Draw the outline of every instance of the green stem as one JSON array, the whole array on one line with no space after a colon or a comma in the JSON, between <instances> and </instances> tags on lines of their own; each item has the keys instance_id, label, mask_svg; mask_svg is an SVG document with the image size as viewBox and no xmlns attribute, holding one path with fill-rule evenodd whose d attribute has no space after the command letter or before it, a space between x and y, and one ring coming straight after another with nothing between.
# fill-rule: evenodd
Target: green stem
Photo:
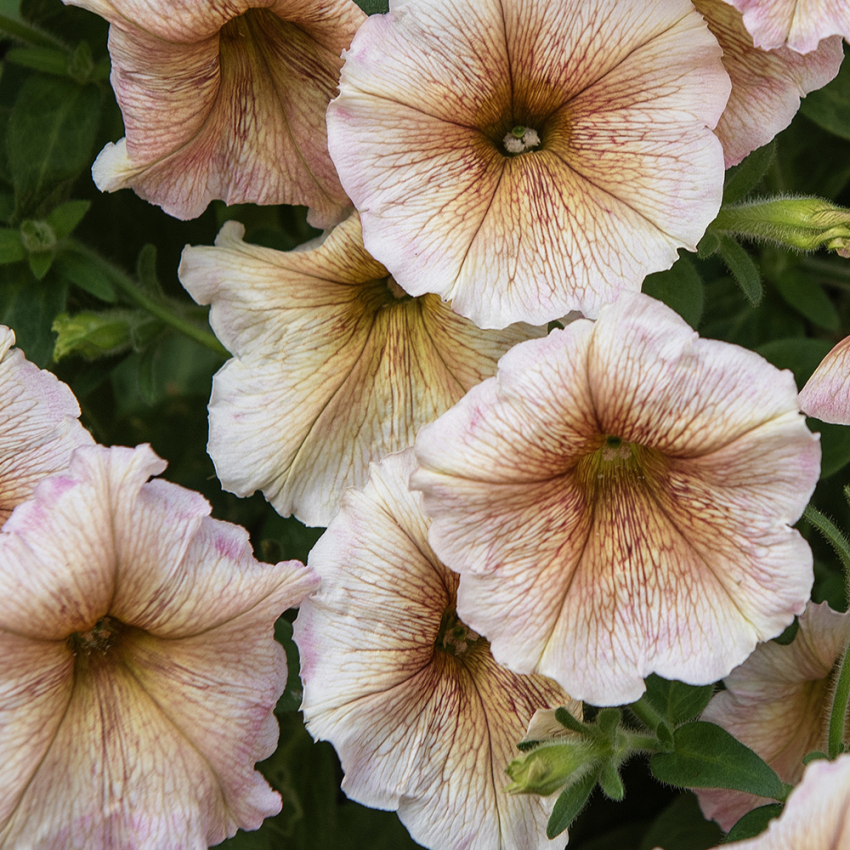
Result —
<instances>
[{"instance_id":1,"label":"green stem","mask_svg":"<svg viewBox=\"0 0 850 850\"><path fill-rule=\"evenodd\" d=\"M75 240L68 240L74 251L99 267L113 282L121 292L137 305L181 333L225 358L230 358L230 353L212 333L177 315L166 305L150 297L125 273L91 249Z\"/></svg>"},{"instance_id":2,"label":"green stem","mask_svg":"<svg viewBox=\"0 0 850 850\"><path fill-rule=\"evenodd\" d=\"M647 701L646 697L642 697L639 701L628 706L629 710L636 716L649 728L656 731L662 723L665 722L665 718Z\"/></svg>"},{"instance_id":3,"label":"green stem","mask_svg":"<svg viewBox=\"0 0 850 850\"><path fill-rule=\"evenodd\" d=\"M653 736L621 731L628 748L629 753L641 751L658 752L663 749L658 739Z\"/></svg>"},{"instance_id":4,"label":"green stem","mask_svg":"<svg viewBox=\"0 0 850 850\"><path fill-rule=\"evenodd\" d=\"M843 751L844 733L848 703L850 699L850 653L846 647L835 689L829 723L828 740L828 758L833 759Z\"/></svg>"},{"instance_id":5,"label":"green stem","mask_svg":"<svg viewBox=\"0 0 850 850\"><path fill-rule=\"evenodd\" d=\"M31 45L39 47L56 48L68 52L69 48L59 39L54 36L20 20L0 15L0 32Z\"/></svg>"},{"instance_id":6,"label":"green stem","mask_svg":"<svg viewBox=\"0 0 850 850\"><path fill-rule=\"evenodd\" d=\"M832 521L810 504L805 509L803 517L820 532L835 551L843 566L845 578L845 592L850 602L850 544L842 533Z\"/></svg>"}]
</instances>

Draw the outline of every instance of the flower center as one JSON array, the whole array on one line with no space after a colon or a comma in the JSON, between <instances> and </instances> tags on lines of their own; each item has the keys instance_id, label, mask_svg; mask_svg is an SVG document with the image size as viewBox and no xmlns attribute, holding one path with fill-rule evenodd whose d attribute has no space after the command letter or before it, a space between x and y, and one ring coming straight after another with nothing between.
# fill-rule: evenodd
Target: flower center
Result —
<instances>
[{"instance_id":1,"label":"flower center","mask_svg":"<svg viewBox=\"0 0 850 850\"><path fill-rule=\"evenodd\" d=\"M389 290L396 300L400 300L409 299L413 298L409 294L400 287L391 275L386 278L386 284Z\"/></svg>"},{"instance_id":2,"label":"flower center","mask_svg":"<svg viewBox=\"0 0 850 850\"><path fill-rule=\"evenodd\" d=\"M96 622L92 628L85 632L75 632L70 635L67 642L74 655L88 657L95 655L105 656L114 645L119 638L124 629L124 625L114 617L105 616Z\"/></svg>"},{"instance_id":3,"label":"flower center","mask_svg":"<svg viewBox=\"0 0 850 850\"><path fill-rule=\"evenodd\" d=\"M522 125L517 125L509 132L504 137L503 141L505 149L509 154L514 155L522 154L540 145L541 141L539 135L536 130Z\"/></svg>"},{"instance_id":4,"label":"flower center","mask_svg":"<svg viewBox=\"0 0 850 850\"><path fill-rule=\"evenodd\" d=\"M453 608L449 608L444 612L435 644L437 649L455 657L461 658L469 653L483 638L462 622Z\"/></svg>"}]
</instances>

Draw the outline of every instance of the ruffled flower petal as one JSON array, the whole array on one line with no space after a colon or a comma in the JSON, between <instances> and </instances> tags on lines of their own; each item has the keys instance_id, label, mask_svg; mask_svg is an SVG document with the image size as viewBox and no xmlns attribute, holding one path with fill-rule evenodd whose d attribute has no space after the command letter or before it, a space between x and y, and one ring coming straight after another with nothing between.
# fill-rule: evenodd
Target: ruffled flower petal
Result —
<instances>
[{"instance_id":1,"label":"ruffled flower petal","mask_svg":"<svg viewBox=\"0 0 850 850\"><path fill-rule=\"evenodd\" d=\"M517 342L545 335L545 329L520 324L499 332L481 330L431 294L416 300L407 296L363 247L359 219L355 214L317 245L284 253L244 243L240 224L226 223L213 247L186 248L180 270L181 281L199 303L212 304L211 321L218 337L236 355L215 377L210 408L210 452L223 486L243 497L260 488L281 515L293 514L310 525L326 525L335 514L345 487L365 484L370 462L411 445L419 428L449 408L471 387L495 373L498 358Z\"/></svg>"},{"instance_id":2,"label":"ruffled flower petal","mask_svg":"<svg viewBox=\"0 0 850 850\"><path fill-rule=\"evenodd\" d=\"M843 58L842 39L837 36L825 40L812 52L804 56L786 47L768 51L756 48L739 12L722 0L694 0L694 4L723 48L723 63L732 81L732 91L726 108L715 130L723 145L727 167L738 164L749 153L771 141L779 132L787 127L799 108L801 97L824 86L837 75Z\"/></svg>"},{"instance_id":3,"label":"ruffled flower petal","mask_svg":"<svg viewBox=\"0 0 850 850\"><path fill-rule=\"evenodd\" d=\"M344 50L365 16L351 0L268 0L222 3L209 0L176 3L117 0L67 0L91 10L110 21L111 80L124 118L126 138L103 149L93 168L94 181L103 192L128 187L177 218L186 219L200 215L212 199L221 198L228 203L305 204L311 208L311 221L321 228L336 223L350 206L327 150L324 110L335 92Z\"/></svg>"},{"instance_id":4,"label":"ruffled flower petal","mask_svg":"<svg viewBox=\"0 0 850 850\"><path fill-rule=\"evenodd\" d=\"M802 782L790 795L782 815L770 823L766 832L754 839L722 845L737 850L840 850L846 846L850 832L850 755L841 755L835 761L815 760L806 767Z\"/></svg>"},{"instance_id":5,"label":"ruffled flower petal","mask_svg":"<svg viewBox=\"0 0 850 850\"><path fill-rule=\"evenodd\" d=\"M504 327L515 320L539 324L576 310L593 316L623 288L638 289L647 273L670 267L680 247L694 248L720 204L723 166L720 147L712 132L728 99L730 83L720 61L719 46L689 2L676 0L635 4L604 0L597 3L499 0L408 0L394 3L390 15L369 17L347 52L338 97L328 109L329 145L344 186L362 214L365 244L410 294L437 293L482 327Z\"/></svg>"},{"instance_id":6,"label":"ruffled flower petal","mask_svg":"<svg viewBox=\"0 0 850 850\"><path fill-rule=\"evenodd\" d=\"M769 50L786 46L799 53L807 53L816 49L821 40L833 35L838 35L850 41L850 8L845 0L723 0L743 13L744 24L753 37L756 47Z\"/></svg>"},{"instance_id":7,"label":"ruffled flower petal","mask_svg":"<svg viewBox=\"0 0 850 850\"><path fill-rule=\"evenodd\" d=\"M806 414L826 422L845 425L850 425L850 337L847 337L835 346L827 355L809 379L799 395L799 402L802 409Z\"/></svg>"},{"instance_id":8,"label":"ruffled flower petal","mask_svg":"<svg viewBox=\"0 0 850 850\"><path fill-rule=\"evenodd\" d=\"M833 612L825 603L818 605L810 604L799 620L799 629L792 643L784 646L771 642L760 645L750 657L724 680L726 690L714 696L701 719L720 725L761 756L778 774L783 781L792 784L798 783L803 775L803 758L809 751L826 751L827 730L832 674L850 635L850 614ZM743 793L712 789L696 789L705 817L716 820L726 832L748 811L771 801Z\"/></svg>"},{"instance_id":9,"label":"ruffled flower petal","mask_svg":"<svg viewBox=\"0 0 850 850\"><path fill-rule=\"evenodd\" d=\"M301 657L305 720L312 735L334 743L345 771L343 787L349 797L370 806L396 810L415 840L427 847L449 850L531 850L563 844L546 840L547 803L538 797L511 797L502 790L509 782L505 770L535 709L567 703L568 698L555 683L541 676L518 676L495 664L486 642L457 619L454 609L457 577L440 563L427 543L427 521L420 511L420 497L407 489L406 481L415 463L410 450L372 466L371 478L362 491L348 490L339 513L311 553L310 561L322 578L321 590L302 604L293 632Z\"/></svg>"},{"instance_id":10,"label":"ruffled flower petal","mask_svg":"<svg viewBox=\"0 0 850 850\"><path fill-rule=\"evenodd\" d=\"M445 564L461 573L458 612L471 627L490 638L495 658L518 672L550 675L576 697L598 705L634 702L644 690L643 678L652 672L698 685L717 680L746 658L758 642L779 634L804 607L813 581L811 552L802 537L788 526L800 517L819 476L820 448L798 411L794 381L752 352L721 342L701 339L672 310L645 295L625 293L594 322L579 320L543 339L520 344L502 359L497 376L483 383L417 436L416 451L420 464L410 483L424 494L424 510L434 520L428 539Z\"/></svg>"},{"instance_id":11,"label":"ruffled flower petal","mask_svg":"<svg viewBox=\"0 0 850 850\"><path fill-rule=\"evenodd\" d=\"M272 711L286 681L285 654L273 638L274 619L317 587L316 575L296 562L267 565L252 560L245 530L209 518L209 505L200 496L168 482L146 480L166 466L147 446L135 449L92 447L76 450L67 472L41 481L31 500L17 507L0 535L0 649L7 660L0 688L0 758L6 767L0 780L0 848L123 850L140 847L205 848L280 811L280 798L254 769L255 762L273 753L279 732Z\"/></svg>"},{"instance_id":12,"label":"ruffled flower petal","mask_svg":"<svg viewBox=\"0 0 850 850\"><path fill-rule=\"evenodd\" d=\"M79 422L80 408L70 389L52 374L27 361L21 351L13 348L16 335L8 328L0 324L0 527L4 523L15 506L30 496L36 483L44 477L67 467L71 453L76 447L90 444L94 441Z\"/></svg>"}]
</instances>

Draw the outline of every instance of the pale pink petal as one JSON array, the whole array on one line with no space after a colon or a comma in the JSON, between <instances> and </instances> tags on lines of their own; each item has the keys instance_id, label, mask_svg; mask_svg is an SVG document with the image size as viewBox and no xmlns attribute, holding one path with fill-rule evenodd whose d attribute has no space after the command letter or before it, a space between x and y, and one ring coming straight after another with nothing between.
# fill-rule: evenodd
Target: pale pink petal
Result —
<instances>
[{"instance_id":1,"label":"pale pink petal","mask_svg":"<svg viewBox=\"0 0 850 850\"><path fill-rule=\"evenodd\" d=\"M800 406L806 414L827 422L845 425L850 425L850 337L847 337L835 346L827 355L809 379L799 395Z\"/></svg>"},{"instance_id":2,"label":"pale pink petal","mask_svg":"<svg viewBox=\"0 0 850 850\"><path fill-rule=\"evenodd\" d=\"M732 80L732 93L716 130L724 148L726 167L736 165L749 153L769 142L790 123L799 108L801 97L825 85L837 75L843 58L842 40L837 36L824 40L815 51L803 56L786 47L768 51L756 48L743 22L741 14L722 0L694 0L694 4L723 48L723 63Z\"/></svg>"},{"instance_id":3,"label":"pale pink petal","mask_svg":"<svg viewBox=\"0 0 850 850\"><path fill-rule=\"evenodd\" d=\"M619 704L639 698L649 672L695 684L712 683L743 661L759 641L775 636L804 608L812 583L812 555L804 539L788 526L798 519L818 478L820 449L799 413L793 379L747 349L701 338L667 307L645 295L624 294L593 323L581 319L541 340L522 343L502 358L498 375L479 386L416 438L420 466L411 479L433 521L429 540L445 563L460 572L459 613L474 629L490 638L496 659L522 673L538 672L553 677L573 695L595 704Z\"/></svg>"},{"instance_id":4,"label":"pale pink petal","mask_svg":"<svg viewBox=\"0 0 850 850\"><path fill-rule=\"evenodd\" d=\"M370 462L411 445L419 428L449 408L472 386L495 373L498 358L517 342L545 335L546 329L517 324L503 331L483 331L434 296L410 299L363 248L359 220L356 214L315 245L285 253L244 243L240 224L230 223L223 228L214 247L186 248L180 268L181 281L200 304L212 304L211 321L216 333L235 356L215 377L211 402L209 451L224 487L244 497L260 488L281 515L293 514L310 525L326 525L335 514L345 488L365 484Z\"/></svg>"},{"instance_id":5,"label":"pale pink petal","mask_svg":"<svg viewBox=\"0 0 850 850\"><path fill-rule=\"evenodd\" d=\"M220 198L229 203L295 203L310 206L312 223L325 227L339 220L350 206L328 154L324 112L335 91L342 61L340 55L365 16L351 0L263 0L254 4L241 0L226 4L205 0L175 4L88 0L71 0L110 20L111 81L124 117L126 138L103 149L93 168L94 181L103 192L131 186L139 195L181 219L197 217L212 199Z\"/></svg>"},{"instance_id":6,"label":"pale pink petal","mask_svg":"<svg viewBox=\"0 0 850 850\"><path fill-rule=\"evenodd\" d=\"M753 37L756 46L766 50L787 46L798 53L807 53L816 49L821 40L833 35L838 35L850 40L850 7L845 0L724 0L743 13L745 25Z\"/></svg>"},{"instance_id":7,"label":"pale pink petal","mask_svg":"<svg viewBox=\"0 0 850 850\"><path fill-rule=\"evenodd\" d=\"M396 810L416 841L427 847L449 850L530 850L561 846L546 839L547 803L536 797L511 797L502 791L509 781L504 771L536 708L567 703L568 697L550 679L515 675L494 663L486 641L465 627L453 614L457 577L439 562L427 544L427 522L421 512L418 495L410 493L405 482L415 462L410 451L372 466L372 476L362 491L348 491L340 511L311 554L310 562L323 579L318 593L303 602L293 631L301 654L305 720L312 735L331 741L339 753L345 773L343 787L350 798L371 806Z\"/></svg>"},{"instance_id":8,"label":"pale pink petal","mask_svg":"<svg viewBox=\"0 0 850 850\"><path fill-rule=\"evenodd\" d=\"M766 832L750 840L723 845L738 850L842 850L850 845L850 755L841 755L834 761L816 760L807 766L801 783L790 795L783 814L770 823Z\"/></svg>"},{"instance_id":9,"label":"pale pink petal","mask_svg":"<svg viewBox=\"0 0 850 850\"><path fill-rule=\"evenodd\" d=\"M328 109L329 146L344 185L362 215L365 244L410 294L437 293L482 327L503 327L516 320L543 323L576 309L593 316L623 288L638 289L646 273L671 266L680 246L693 249L720 205L722 153L712 132L728 99L730 82L721 65L719 47L690 3L679 0L633 4L607 0L588 5L581 2L466 0L449 4L429 0L394 2L389 15L368 18L347 52L338 97ZM529 127L539 141L524 153L509 157L505 141L515 126Z\"/></svg>"},{"instance_id":10,"label":"pale pink petal","mask_svg":"<svg viewBox=\"0 0 850 850\"><path fill-rule=\"evenodd\" d=\"M15 506L30 496L33 488L38 481L48 475L66 468L72 451L78 446L91 444L94 440L78 421L80 409L70 389L53 375L27 361L21 351L13 348L15 337L10 328L0 325L0 527L4 523Z\"/></svg>"},{"instance_id":11,"label":"pale pink petal","mask_svg":"<svg viewBox=\"0 0 850 850\"><path fill-rule=\"evenodd\" d=\"M7 766L0 788L0 849L29 847L40 850L135 850L142 847L204 848L234 834L238 827L252 829L280 810L281 801L253 766L274 751L279 731L272 711L286 681L285 653L273 638L276 617L317 587L316 575L296 562L267 565L252 560L245 530L209 518L209 506L202 497L168 482L147 480L166 466L148 447L107 449L99 446L77 449L66 472L40 481L30 501L18 506L0 534L0 650L8 661L0 687L0 754Z\"/></svg>"},{"instance_id":12,"label":"pale pink petal","mask_svg":"<svg viewBox=\"0 0 850 850\"><path fill-rule=\"evenodd\" d=\"M761 756L778 774L783 781L792 784L798 783L803 775L803 756L812 751L826 751L828 717L834 668L846 645L850 631L850 614L833 612L825 602L817 606L810 602L805 613L799 617L799 629L791 645L784 646L771 642L761 644L747 660L724 680L725 690L715 695L701 718L720 725ZM748 811L771 801L742 793L716 789L696 789L705 817L716 820L726 832Z\"/></svg>"}]
</instances>

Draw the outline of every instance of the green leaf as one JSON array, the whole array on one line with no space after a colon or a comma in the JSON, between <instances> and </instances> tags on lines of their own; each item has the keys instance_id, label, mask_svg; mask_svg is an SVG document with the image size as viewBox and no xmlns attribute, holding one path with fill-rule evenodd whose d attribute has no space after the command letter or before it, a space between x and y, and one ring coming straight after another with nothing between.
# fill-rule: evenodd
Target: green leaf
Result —
<instances>
[{"instance_id":1,"label":"green leaf","mask_svg":"<svg viewBox=\"0 0 850 850\"><path fill-rule=\"evenodd\" d=\"M18 211L23 215L33 210L58 184L75 178L90 166L100 111L100 91L93 85L81 87L70 81L33 75L24 84L11 112L6 139L8 159L13 181Z\"/></svg>"},{"instance_id":2,"label":"green leaf","mask_svg":"<svg viewBox=\"0 0 850 850\"><path fill-rule=\"evenodd\" d=\"M300 706L302 697L302 685L299 674L300 663L298 649L292 637L293 631L292 624L282 616L275 622L275 639L283 646L286 653L287 667L287 682L283 693L278 701L275 711L281 713L298 710Z\"/></svg>"},{"instance_id":3,"label":"green leaf","mask_svg":"<svg viewBox=\"0 0 850 850\"><path fill-rule=\"evenodd\" d=\"M704 235L697 246L697 254L700 259L707 259L716 253L720 247L720 243L718 235L709 228Z\"/></svg>"},{"instance_id":4,"label":"green leaf","mask_svg":"<svg viewBox=\"0 0 850 850\"><path fill-rule=\"evenodd\" d=\"M108 277L95 265L87 261L85 257L69 251L61 253L56 258L55 267L58 274L91 295L107 303L116 303L117 297L113 285Z\"/></svg>"},{"instance_id":5,"label":"green leaf","mask_svg":"<svg viewBox=\"0 0 850 850\"><path fill-rule=\"evenodd\" d=\"M46 220L53 230L57 239L61 240L67 238L76 228L88 211L91 205L91 201L81 200L71 200L57 207L51 211Z\"/></svg>"},{"instance_id":6,"label":"green leaf","mask_svg":"<svg viewBox=\"0 0 850 850\"><path fill-rule=\"evenodd\" d=\"M789 268L776 279L777 288L786 302L796 309L814 324L829 331L836 332L840 327L840 319L837 309L818 281L814 279L799 268Z\"/></svg>"},{"instance_id":7,"label":"green leaf","mask_svg":"<svg viewBox=\"0 0 850 850\"><path fill-rule=\"evenodd\" d=\"M831 133L845 139L850 139L850 64L845 61L836 77L827 86L811 93L803 99L800 110L802 114Z\"/></svg>"},{"instance_id":8,"label":"green leaf","mask_svg":"<svg viewBox=\"0 0 850 850\"><path fill-rule=\"evenodd\" d=\"M145 244L138 255L136 266L136 274L140 287L150 296L158 300L165 300L165 296L158 278L156 269L157 261L157 247L152 244Z\"/></svg>"},{"instance_id":9,"label":"green leaf","mask_svg":"<svg viewBox=\"0 0 850 850\"><path fill-rule=\"evenodd\" d=\"M799 621L796 616L794 620L779 636L773 639L773 642L780 645L790 645L794 640L799 630Z\"/></svg>"},{"instance_id":10,"label":"green leaf","mask_svg":"<svg viewBox=\"0 0 850 850\"><path fill-rule=\"evenodd\" d=\"M721 256L750 304L754 306L758 305L762 298L763 292L760 270L748 252L734 239L727 235L721 235L719 242L719 248Z\"/></svg>"},{"instance_id":11,"label":"green leaf","mask_svg":"<svg viewBox=\"0 0 850 850\"><path fill-rule=\"evenodd\" d=\"M828 341L801 337L792 337L774 340L758 347L757 352L779 369L790 369L793 373L798 389L802 389L808 379L832 347L832 343Z\"/></svg>"},{"instance_id":12,"label":"green leaf","mask_svg":"<svg viewBox=\"0 0 850 850\"><path fill-rule=\"evenodd\" d=\"M53 252L40 252L38 253L32 253L28 255L28 263L31 271L36 280L41 281L46 275L53 264L54 256Z\"/></svg>"},{"instance_id":13,"label":"green leaf","mask_svg":"<svg viewBox=\"0 0 850 850\"><path fill-rule=\"evenodd\" d=\"M597 782L597 775L591 772L572 785L566 788L558 797L547 825L546 832L548 838L553 839L567 829L584 807Z\"/></svg>"},{"instance_id":14,"label":"green leaf","mask_svg":"<svg viewBox=\"0 0 850 850\"><path fill-rule=\"evenodd\" d=\"M785 796L785 787L775 772L753 751L717 725L702 721L696 721L680 727L674 734L675 752L655 754L650 762L651 773L660 781L683 788L721 788L740 791L778 800Z\"/></svg>"},{"instance_id":15,"label":"green leaf","mask_svg":"<svg viewBox=\"0 0 850 850\"><path fill-rule=\"evenodd\" d=\"M778 817L783 811L783 803L774 803L758 807L748 812L734 825L724 839L724 844L756 837L766 829L770 821Z\"/></svg>"},{"instance_id":16,"label":"green leaf","mask_svg":"<svg viewBox=\"0 0 850 850\"><path fill-rule=\"evenodd\" d=\"M26 255L22 242L19 229L0 228L0 265L18 262L24 259Z\"/></svg>"},{"instance_id":17,"label":"green leaf","mask_svg":"<svg viewBox=\"0 0 850 850\"><path fill-rule=\"evenodd\" d=\"M601 788L606 797L615 801L622 801L625 795L625 789L623 783L616 766L611 760L604 764L599 774L598 780Z\"/></svg>"},{"instance_id":18,"label":"green leaf","mask_svg":"<svg viewBox=\"0 0 850 850\"><path fill-rule=\"evenodd\" d=\"M644 281L642 289L644 293L661 301L681 315L693 328L697 328L702 315L704 303L704 292L703 281L691 260L680 251L679 259L669 270L649 275Z\"/></svg>"},{"instance_id":19,"label":"green leaf","mask_svg":"<svg viewBox=\"0 0 850 850\"><path fill-rule=\"evenodd\" d=\"M54 346L54 338L51 328L54 317L65 309L67 294L67 285L61 281L56 281L52 275L44 281L34 281L24 264L0 266L0 322L12 328L16 332L17 344L25 353L28 359L42 367L50 362Z\"/></svg>"},{"instance_id":20,"label":"green leaf","mask_svg":"<svg viewBox=\"0 0 850 850\"><path fill-rule=\"evenodd\" d=\"M811 418L806 420L810 429L820 434L822 455L821 464L821 479L825 479L844 468L850 461L850 427L823 422Z\"/></svg>"},{"instance_id":21,"label":"green leaf","mask_svg":"<svg viewBox=\"0 0 850 850\"><path fill-rule=\"evenodd\" d=\"M693 686L678 681L666 680L652 673L646 680L646 692L643 698L675 728L701 714L713 695L714 689L713 685Z\"/></svg>"},{"instance_id":22,"label":"green leaf","mask_svg":"<svg viewBox=\"0 0 850 850\"><path fill-rule=\"evenodd\" d=\"M380 14L386 14L389 10L389 0L354 0L357 4L367 15Z\"/></svg>"},{"instance_id":23,"label":"green leaf","mask_svg":"<svg viewBox=\"0 0 850 850\"><path fill-rule=\"evenodd\" d=\"M19 47L10 49L4 57L8 63L63 77L67 76L68 66L68 53L53 48L41 47Z\"/></svg>"},{"instance_id":24,"label":"green leaf","mask_svg":"<svg viewBox=\"0 0 850 850\"><path fill-rule=\"evenodd\" d=\"M776 151L776 145L775 140L754 151L738 165L728 169L726 173L723 197L723 204L733 204L743 199L752 192L764 177L775 159Z\"/></svg>"},{"instance_id":25,"label":"green leaf","mask_svg":"<svg viewBox=\"0 0 850 850\"><path fill-rule=\"evenodd\" d=\"M692 793L688 792L680 795L658 816L644 836L639 846L639 850L654 850L659 847L669 850L706 850L717 847L723 839L723 832L717 824L704 818L702 814L696 796Z\"/></svg>"}]
</instances>

